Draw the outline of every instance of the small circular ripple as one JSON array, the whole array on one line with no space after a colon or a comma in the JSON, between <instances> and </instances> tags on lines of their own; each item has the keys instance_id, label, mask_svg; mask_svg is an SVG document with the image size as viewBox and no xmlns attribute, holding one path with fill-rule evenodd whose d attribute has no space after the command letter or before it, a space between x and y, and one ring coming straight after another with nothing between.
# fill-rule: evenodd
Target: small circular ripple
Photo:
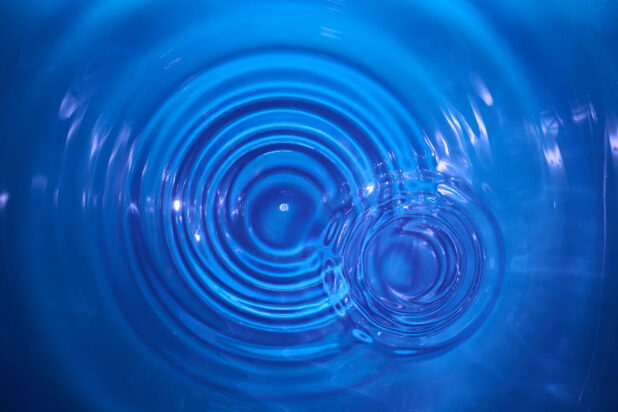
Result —
<instances>
[{"instance_id":1,"label":"small circular ripple","mask_svg":"<svg viewBox=\"0 0 618 412\"><path fill-rule=\"evenodd\" d=\"M502 246L497 228L490 213L463 188L441 182L430 185L433 190L401 194L366 211L357 218L346 246L343 262L343 272L350 285L350 294L356 310L353 316L357 324L362 325L374 340L400 355L421 355L437 352L459 342L475 329L491 309L502 280Z\"/></svg>"}]
</instances>

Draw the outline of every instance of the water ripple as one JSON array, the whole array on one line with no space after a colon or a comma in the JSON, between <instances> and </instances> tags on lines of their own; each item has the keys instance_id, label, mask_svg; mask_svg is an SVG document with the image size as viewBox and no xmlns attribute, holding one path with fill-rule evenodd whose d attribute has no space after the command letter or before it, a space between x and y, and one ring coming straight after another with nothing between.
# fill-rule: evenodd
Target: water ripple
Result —
<instances>
[{"instance_id":1,"label":"water ripple","mask_svg":"<svg viewBox=\"0 0 618 412\"><path fill-rule=\"evenodd\" d=\"M397 354L420 355L439 351L459 342L470 334L492 307L502 282L503 250L500 232L490 212L472 194L444 182L432 183L426 187L434 190L401 194L363 213L356 221L344 253L343 271L350 284L350 294L358 313L354 316L358 324L363 326L375 340L384 344Z\"/></svg>"},{"instance_id":2,"label":"water ripple","mask_svg":"<svg viewBox=\"0 0 618 412\"><path fill-rule=\"evenodd\" d=\"M301 361L338 362L358 350L357 343L369 344L397 356L412 357L441 353L469 336L488 314L500 288L503 266L501 234L491 214L471 188L447 173L417 119L416 113L375 77L344 60L303 49L262 49L225 58L195 73L169 93L137 131L124 126L113 143L100 136L94 141L92 170L100 169L95 156L109 146L102 196L103 213L124 216L117 225L100 227L107 255L101 261L114 262L115 256L125 256L126 270L110 270L112 288L134 322L145 339L156 350L182 368L196 374L195 362L218 362L216 353L285 367ZM340 383L347 385L369 377L360 371ZM296 369L291 376L300 381L309 377ZM161 340L162 331L173 331L168 344ZM129 272L138 289L131 289L125 274ZM135 301L147 301L136 311Z\"/></svg>"},{"instance_id":3,"label":"water ripple","mask_svg":"<svg viewBox=\"0 0 618 412\"><path fill-rule=\"evenodd\" d=\"M496 348L518 333L548 343L543 331L526 329L544 323L532 318L552 302L574 319L586 305L581 293L562 298L527 287L546 278L528 274L592 273L598 242L580 248L574 232L593 239L599 222L574 224L565 213L569 200L584 216L601 198L588 180L599 177L587 162L597 152L579 153L575 144L601 128L606 111L612 151L616 116L585 94L561 108L545 97L517 42L506 42L490 12L469 2L393 2L382 8L368 2L288 2L191 2L170 6L101 4L73 10L75 21L42 53L23 51L22 65L33 73L22 99L34 107L40 90L52 103L42 102L40 129L54 137L40 147L54 147L54 156L38 155L22 168L31 175L27 194L47 207L27 212L47 225L32 232L41 239L24 248L24 253L45 244L48 261L27 262L39 277L32 288L51 303L66 297L53 291L73 291L90 320L99 316L141 356L161 368L174 368L201 386L267 400L353 390L363 383L385 379L375 394L398 393L407 407L417 398L387 383L423 386L426 373L441 384L418 404L432 408L443 387L458 386L459 392L440 405L448 411L470 386L463 380L474 373L448 375L456 353L472 365L491 361L482 350L504 357ZM48 326L50 336L88 336L88 327L75 331L56 318ZM13 208L25 195L0 187L0 213ZM571 185L579 167L587 168L576 191ZM474 397L486 399L486 385L477 385ZM495 345L486 338L492 332L500 336ZM63 274L46 277L53 267Z\"/></svg>"}]
</instances>

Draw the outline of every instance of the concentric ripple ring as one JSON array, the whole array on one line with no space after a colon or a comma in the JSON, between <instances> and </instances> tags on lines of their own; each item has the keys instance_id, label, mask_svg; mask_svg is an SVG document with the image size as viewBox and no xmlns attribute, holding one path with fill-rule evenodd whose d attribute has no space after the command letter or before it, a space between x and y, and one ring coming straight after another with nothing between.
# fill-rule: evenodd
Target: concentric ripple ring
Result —
<instances>
[{"instance_id":1,"label":"concentric ripple ring","mask_svg":"<svg viewBox=\"0 0 618 412\"><path fill-rule=\"evenodd\" d=\"M307 50L273 48L230 56L203 68L172 89L136 133L118 135L107 169L103 207L125 214L118 227L103 230L110 256L119 248L127 255L133 279L110 278L113 290L144 341L179 368L201 379L206 375L197 365L220 363L219 353L250 365L257 361L270 365L260 370L265 385L286 375L301 388L311 379L318 379L320 367L295 369L303 361L329 366L329 360L353 355L363 345L408 358L440 353L465 340L482 322L492 307L501 283L503 261L500 234L488 209L467 185L440 169L432 147L413 109L375 76L344 60ZM346 388L371 375L360 373L349 374L339 383ZM141 328L142 319L150 319L150 328Z\"/></svg>"},{"instance_id":2,"label":"concentric ripple ring","mask_svg":"<svg viewBox=\"0 0 618 412\"><path fill-rule=\"evenodd\" d=\"M153 261L164 255L168 263L160 262L160 267L171 265L167 276L144 274L161 294L159 304L167 307L188 289L202 308L187 309L187 299L173 303L183 312L175 320L208 344L221 344L220 349L247 356L283 361L270 353L284 341L293 348L285 359L322 357L340 348L324 345L331 332L343 328L332 306L345 297L345 286L327 293L323 284L323 269L339 257L337 235L352 217L390 189L401 169L414 170L418 165L391 160L386 164L392 146L406 142L414 124L402 106L372 79L347 66L306 53L273 52L234 58L195 77L171 97L145 129L134 150L133 168L141 173L129 173L131 196L138 209L151 210L136 220L142 230L127 234L135 244L147 244ZM246 342L248 331L260 330L259 341ZM220 316L228 325L221 331ZM351 88L362 83L362 93Z\"/></svg>"},{"instance_id":3,"label":"concentric ripple ring","mask_svg":"<svg viewBox=\"0 0 618 412\"><path fill-rule=\"evenodd\" d=\"M350 294L356 310L352 316L371 338L399 355L421 355L439 352L459 342L475 330L494 304L502 281L502 241L493 217L466 189L441 181L427 185L434 190L401 194L365 212L357 218L346 247L342 272L350 284Z\"/></svg>"}]
</instances>

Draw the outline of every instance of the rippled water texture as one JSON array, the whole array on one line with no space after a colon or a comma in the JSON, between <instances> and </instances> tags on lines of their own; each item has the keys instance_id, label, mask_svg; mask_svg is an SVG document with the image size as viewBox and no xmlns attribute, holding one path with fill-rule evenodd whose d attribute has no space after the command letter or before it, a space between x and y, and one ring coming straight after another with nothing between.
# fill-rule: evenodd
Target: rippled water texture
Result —
<instances>
[{"instance_id":1,"label":"rippled water texture","mask_svg":"<svg viewBox=\"0 0 618 412\"><path fill-rule=\"evenodd\" d=\"M610 1L594 0L523 2L427 1L145 1L3 3L0 122L1 333L2 402L8 409L157 410L608 410L618 407L618 358L614 351L618 336L616 227L618 146L618 7Z\"/></svg>"}]
</instances>

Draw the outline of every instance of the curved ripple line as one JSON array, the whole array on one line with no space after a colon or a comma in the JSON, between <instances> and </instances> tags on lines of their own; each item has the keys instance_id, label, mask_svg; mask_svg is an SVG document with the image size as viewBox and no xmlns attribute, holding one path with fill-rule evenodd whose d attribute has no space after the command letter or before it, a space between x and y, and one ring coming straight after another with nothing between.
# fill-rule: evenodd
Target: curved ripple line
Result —
<instances>
[{"instance_id":1,"label":"curved ripple line","mask_svg":"<svg viewBox=\"0 0 618 412\"><path fill-rule=\"evenodd\" d=\"M204 69L174 89L136 134L117 141L107 173L116 183L105 191L103 202L125 212L125 220L106 234L108 249L122 248L145 303L142 309L158 319L162 331L172 330L175 344L152 344L164 350L181 368L200 376L192 362L219 362L218 353L251 363L258 361L283 369L299 382L317 372L285 369L309 361L324 364L358 350L359 342L398 356L414 357L438 353L460 343L482 323L492 306L500 286L503 262L500 234L491 214L472 190L447 173L411 108L371 75L341 61L304 50L285 49L236 55ZM144 331L146 340L159 339L160 332ZM275 376L281 369L261 370L262 374ZM356 374L349 382L363 380L366 374ZM123 245L113 244L122 237Z\"/></svg>"},{"instance_id":2,"label":"curved ripple line","mask_svg":"<svg viewBox=\"0 0 618 412\"><path fill-rule=\"evenodd\" d=\"M142 217L147 236L136 239L168 250L177 275L200 302L235 325L226 331L226 339L232 337L240 342L233 348L250 350L254 356L271 352L281 344L281 336L316 356L324 355L314 347L323 347L324 327L337 327L338 315L332 310L334 297L343 295L325 292L322 271L329 256L337 256L331 245L333 234L341 224L331 220L331 216L352 216L351 211L363 209L371 197L386 192L381 188L390 186L400 167L379 135L389 135L406 142L409 135L392 127L399 122L369 114L368 107L384 107L351 99L351 89L334 75L345 74L357 80L359 74L343 66L306 54L275 54L243 57L223 64L194 79L163 105L162 112L203 100L208 102L203 115L188 122L177 110L175 116L156 115L144 131L136 152L135 170L143 171L130 177L137 204L151 198L161 199L160 209ZM305 62L314 71L321 66L327 66L328 80L339 87L320 88L306 78ZM395 101L367 78L361 78L373 100L377 98L392 106ZM272 333L261 350L249 340L247 329ZM185 314L177 320L194 329L196 324L209 325L208 314L194 317L189 326ZM269 71L261 68L265 61L269 63ZM402 113L398 105L391 113ZM165 280L163 288L174 288Z\"/></svg>"},{"instance_id":3,"label":"curved ripple line","mask_svg":"<svg viewBox=\"0 0 618 412\"><path fill-rule=\"evenodd\" d=\"M428 184L428 190L414 193L401 193L386 202L366 211L356 219L356 223L349 236L343 261L343 274L350 282L350 294L357 324L362 325L372 338L399 353L412 354L426 354L445 349L458 343L474 331L490 311L501 285L503 261L501 237L494 218L478 200L470 197L471 193L443 182Z\"/></svg>"}]
</instances>

